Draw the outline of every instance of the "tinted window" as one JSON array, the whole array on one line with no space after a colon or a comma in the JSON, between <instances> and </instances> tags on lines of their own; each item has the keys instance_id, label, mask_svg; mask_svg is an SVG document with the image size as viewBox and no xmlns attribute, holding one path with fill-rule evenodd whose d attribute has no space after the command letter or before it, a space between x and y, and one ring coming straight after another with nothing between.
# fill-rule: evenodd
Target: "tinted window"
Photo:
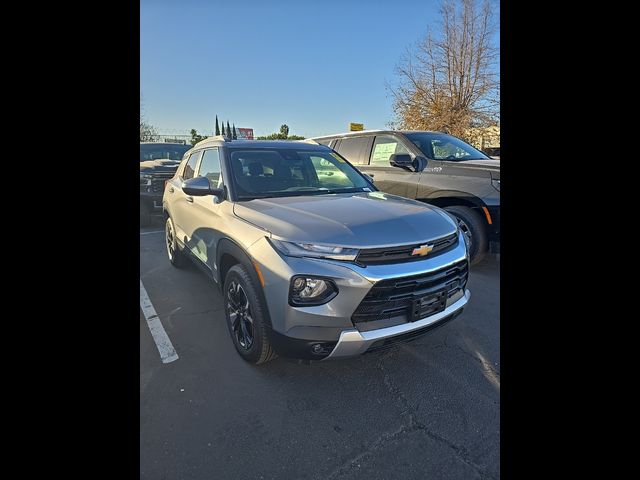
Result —
<instances>
[{"instance_id":1,"label":"tinted window","mask_svg":"<svg viewBox=\"0 0 640 480\"><path fill-rule=\"evenodd\" d=\"M219 152L217 148L204 151L204 153L199 168L198 176L205 177L209 179L211 185L216 188L220 183L220 171L221 173L220 165Z\"/></svg>"},{"instance_id":2,"label":"tinted window","mask_svg":"<svg viewBox=\"0 0 640 480\"><path fill-rule=\"evenodd\" d=\"M230 164L238 195L240 200L263 197L312 195L370 191L370 185L357 171L338 155L329 151L281 149L230 149Z\"/></svg>"},{"instance_id":3,"label":"tinted window","mask_svg":"<svg viewBox=\"0 0 640 480\"><path fill-rule=\"evenodd\" d=\"M392 154L409 154L408 150L397 138L389 136L376 136L371 156L371 165L390 166L389 159Z\"/></svg>"},{"instance_id":4,"label":"tinted window","mask_svg":"<svg viewBox=\"0 0 640 480\"><path fill-rule=\"evenodd\" d=\"M366 164L368 160L369 148L371 144L372 137L346 137L341 139L341 140L337 146L337 151L349 161L355 164Z\"/></svg>"},{"instance_id":5,"label":"tinted window","mask_svg":"<svg viewBox=\"0 0 640 480\"><path fill-rule=\"evenodd\" d=\"M190 145L166 144L159 143L155 144L140 144L140 161L159 159L167 159L180 161L185 153L192 148Z\"/></svg>"},{"instance_id":6,"label":"tinted window","mask_svg":"<svg viewBox=\"0 0 640 480\"><path fill-rule=\"evenodd\" d=\"M191 154L189 159L184 169L182 176L183 180L186 180L194 177L194 170L201 152L196 152Z\"/></svg>"},{"instance_id":7,"label":"tinted window","mask_svg":"<svg viewBox=\"0 0 640 480\"><path fill-rule=\"evenodd\" d=\"M406 133L405 136L421 150L427 157L438 160L461 161L470 160L487 159L488 157L480 151L470 145L459 139L450 135L438 133L426 132L418 133Z\"/></svg>"}]
</instances>

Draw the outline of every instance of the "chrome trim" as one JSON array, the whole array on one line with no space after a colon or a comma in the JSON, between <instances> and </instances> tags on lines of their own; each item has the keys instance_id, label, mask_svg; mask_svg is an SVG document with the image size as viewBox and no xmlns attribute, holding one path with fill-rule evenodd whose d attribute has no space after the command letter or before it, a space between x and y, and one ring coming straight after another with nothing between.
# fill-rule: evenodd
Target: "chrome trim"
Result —
<instances>
[{"instance_id":1,"label":"chrome trim","mask_svg":"<svg viewBox=\"0 0 640 480\"><path fill-rule=\"evenodd\" d=\"M356 356L363 353L376 341L420 329L436 322L454 313L465 306L470 298L471 294L467 288L464 296L441 312L417 321L371 331L361 332L354 328L342 332L338 342L331 354L323 360Z\"/></svg>"}]
</instances>

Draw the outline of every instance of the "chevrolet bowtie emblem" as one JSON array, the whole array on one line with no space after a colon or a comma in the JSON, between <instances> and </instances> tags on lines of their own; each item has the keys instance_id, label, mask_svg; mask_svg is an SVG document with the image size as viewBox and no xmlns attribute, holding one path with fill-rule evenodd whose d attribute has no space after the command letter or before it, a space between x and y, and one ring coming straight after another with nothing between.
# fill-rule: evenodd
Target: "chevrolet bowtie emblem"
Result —
<instances>
[{"instance_id":1,"label":"chevrolet bowtie emblem","mask_svg":"<svg viewBox=\"0 0 640 480\"><path fill-rule=\"evenodd\" d=\"M413 249L411 256L412 255L413 256L417 255L424 256L428 254L433 248L433 245L421 245L420 247Z\"/></svg>"}]
</instances>

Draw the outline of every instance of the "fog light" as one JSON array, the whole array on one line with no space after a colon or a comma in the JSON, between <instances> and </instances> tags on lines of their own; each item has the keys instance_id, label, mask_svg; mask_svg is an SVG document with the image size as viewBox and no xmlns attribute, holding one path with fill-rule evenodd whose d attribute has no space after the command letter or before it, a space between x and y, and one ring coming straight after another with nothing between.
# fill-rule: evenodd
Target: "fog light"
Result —
<instances>
[{"instance_id":1,"label":"fog light","mask_svg":"<svg viewBox=\"0 0 640 480\"><path fill-rule=\"evenodd\" d=\"M336 296L338 292L337 286L331 279L302 276L296 276L291 279L289 298L289 304L293 306L312 306L324 304Z\"/></svg>"},{"instance_id":2,"label":"fog light","mask_svg":"<svg viewBox=\"0 0 640 480\"><path fill-rule=\"evenodd\" d=\"M320 344L314 344L312 348L312 352L316 354L322 353L323 349L322 345Z\"/></svg>"}]
</instances>

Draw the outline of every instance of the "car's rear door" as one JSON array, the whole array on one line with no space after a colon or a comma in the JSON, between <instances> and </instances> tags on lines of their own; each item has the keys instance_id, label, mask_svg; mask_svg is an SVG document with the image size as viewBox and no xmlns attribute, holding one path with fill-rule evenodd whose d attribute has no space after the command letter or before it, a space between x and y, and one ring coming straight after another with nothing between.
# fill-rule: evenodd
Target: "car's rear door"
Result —
<instances>
[{"instance_id":1,"label":"car's rear door","mask_svg":"<svg viewBox=\"0 0 640 480\"><path fill-rule=\"evenodd\" d=\"M420 177L420 173L393 166L389 162L391 154L413 154L400 136L380 134L372 138L372 142L366 159L363 165L357 167L363 172L373 177L375 186L379 189L385 192L405 197L415 198Z\"/></svg>"},{"instance_id":2,"label":"car's rear door","mask_svg":"<svg viewBox=\"0 0 640 480\"><path fill-rule=\"evenodd\" d=\"M187 180L194 177L197 165L201 155L201 151L196 151L191 154L184 168L178 172L178 176L173 180L169 187L170 205L170 212L176 232L177 237L188 246L192 231L192 222L191 217L193 208L194 197L185 194L181 187L183 181Z\"/></svg>"},{"instance_id":3,"label":"car's rear door","mask_svg":"<svg viewBox=\"0 0 640 480\"><path fill-rule=\"evenodd\" d=\"M220 213L222 207L216 196L210 195L193 197L189 222L189 227L192 231L190 245L192 253L213 271L216 252L216 246L220 236L222 217ZM208 179L212 188L222 187L222 181L220 151L218 147L214 147L204 150L195 174L196 177L204 177Z\"/></svg>"}]
</instances>

